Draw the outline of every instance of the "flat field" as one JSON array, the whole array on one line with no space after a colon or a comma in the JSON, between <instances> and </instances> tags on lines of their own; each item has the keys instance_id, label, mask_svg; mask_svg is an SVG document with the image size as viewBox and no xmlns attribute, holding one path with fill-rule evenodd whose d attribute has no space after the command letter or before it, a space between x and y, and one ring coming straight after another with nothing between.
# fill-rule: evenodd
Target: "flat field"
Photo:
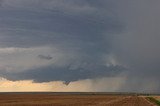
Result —
<instances>
[{"instance_id":1,"label":"flat field","mask_svg":"<svg viewBox=\"0 0 160 106\"><path fill-rule=\"evenodd\" d=\"M158 100L159 102L160 100L160 96L154 96L154 98Z\"/></svg>"},{"instance_id":2,"label":"flat field","mask_svg":"<svg viewBox=\"0 0 160 106\"><path fill-rule=\"evenodd\" d=\"M141 96L127 95L118 95L96 94L58 94L48 94L50 93L44 94L34 94L30 93L30 94L23 93L17 94L4 93L0 94L0 106L157 106L152 103L148 101L145 97Z\"/></svg>"}]
</instances>

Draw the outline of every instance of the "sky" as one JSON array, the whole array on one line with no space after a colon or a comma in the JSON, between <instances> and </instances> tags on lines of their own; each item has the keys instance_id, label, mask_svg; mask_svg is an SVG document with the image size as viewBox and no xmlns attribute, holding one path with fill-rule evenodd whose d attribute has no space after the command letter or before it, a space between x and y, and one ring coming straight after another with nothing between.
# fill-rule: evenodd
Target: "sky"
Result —
<instances>
[{"instance_id":1,"label":"sky","mask_svg":"<svg viewBox=\"0 0 160 106\"><path fill-rule=\"evenodd\" d=\"M160 92L160 82L159 84L160 76L160 45L160 17L159 8L160 0L0 0L0 92L35 91L72 92L76 92L80 91L85 92Z\"/></svg>"}]
</instances>

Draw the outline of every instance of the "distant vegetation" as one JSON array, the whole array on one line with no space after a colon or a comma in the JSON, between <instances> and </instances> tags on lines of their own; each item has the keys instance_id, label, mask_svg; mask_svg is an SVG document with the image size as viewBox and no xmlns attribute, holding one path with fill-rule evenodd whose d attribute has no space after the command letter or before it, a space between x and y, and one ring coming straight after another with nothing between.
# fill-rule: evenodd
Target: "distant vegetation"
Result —
<instances>
[{"instance_id":1,"label":"distant vegetation","mask_svg":"<svg viewBox=\"0 0 160 106\"><path fill-rule=\"evenodd\" d=\"M147 97L148 100L158 105L159 106L160 106L160 101L156 99L153 97Z\"/></svg>"}]
</instances>

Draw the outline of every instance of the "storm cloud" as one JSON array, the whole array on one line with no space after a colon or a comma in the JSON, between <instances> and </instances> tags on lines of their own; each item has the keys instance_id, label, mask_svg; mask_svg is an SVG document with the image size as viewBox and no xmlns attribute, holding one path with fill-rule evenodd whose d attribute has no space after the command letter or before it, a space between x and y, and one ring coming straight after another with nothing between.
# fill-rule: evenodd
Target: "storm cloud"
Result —
<instances>
[{"instance_id":1,"label":"storm cloud","mask_svg":"<svg viewBox=\"0 0 160 106\"><path fill-rule=\"evenodd\" d=\"M160 9L158 5L160 2L157 0L136 0L132 1L124 0L49 0L1 0L0 5L0 76L12 81L23 80L32 80L39 83L43 82L58 81L70 82L88 79L115 78L124 75L126 80L121 87L116 90L119 91L144 91L142 90L157 92L160 88L160 84L158 83L160 72L159 73L160 53L159 41L160 39L159 33L160 19L160 15L157 11ZM147 84L149 81L154 82L153 85ZM143 85L139 89L138 85ZM96 91L100 91L99 86Z\"/></svg>"}]
</instances>

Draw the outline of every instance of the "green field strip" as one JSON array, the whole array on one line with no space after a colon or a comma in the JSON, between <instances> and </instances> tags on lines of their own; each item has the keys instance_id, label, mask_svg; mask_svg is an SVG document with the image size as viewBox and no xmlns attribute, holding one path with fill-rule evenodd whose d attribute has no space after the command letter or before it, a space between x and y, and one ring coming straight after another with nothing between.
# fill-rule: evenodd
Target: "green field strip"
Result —
<instances>
[{"instance_id":1,"label":"green field strip","mask_svg":"<svg viewBox=\"0 0 160 106\"><path fill-rule=\"evenodd\" d=\"M160 106L160 101L158 100L153 97L146 97L150 102L154 103L158 106Z\"/></svg>"}]
</instances>

